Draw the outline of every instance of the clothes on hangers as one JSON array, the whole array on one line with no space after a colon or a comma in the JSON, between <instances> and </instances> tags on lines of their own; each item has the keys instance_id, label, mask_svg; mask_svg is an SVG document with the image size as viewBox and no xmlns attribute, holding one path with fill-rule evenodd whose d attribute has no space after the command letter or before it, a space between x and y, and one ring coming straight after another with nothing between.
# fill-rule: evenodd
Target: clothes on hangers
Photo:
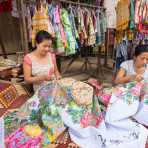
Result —
<instances>
[{"instance_id":1,"label":"clothes on hangers","mask_svg":"<svg viewBox=\"0 0 148 148\"><path fill-rule=\"evenodd\" d=\"M146 0L136 0L135 9L135 16L134 20L135 18L135 23L138 24L138 28L140 32L144 33L148 33L147 29L148 31L148 24L147 26L148 18L148 1Z\"/></svg>"},{"instance_id":2,"label":"clothes on hangers","mask_svg":"<svg viewBox=\"0 0 148 148\"><path fill-rule=\"evenodd\" d=\"M63 26L61 21L60 14L60 10L58 5L55 6L51 4L49 5L48 6L48 14L50 17L54 30L56 38L53 44L53 46L54 50L58 53L63 53L65 52L65 48L67 45L67 41Z\"/></svg>"},{"instance_id":3,"label":"clothes on hangers","mask_svg":"<svg viewBox=\"0 0 148 148\"><path fill-rule=\"evenodd\" d=\"M134 20L135 10L134 4L135 0L130 0L130 29L133 29L135 26Z\"/></svg>"},{"instance_id":4,"label":"clothes on hangers","mask_svg":"<svg viewBox=\"0 0 148 148\"><path fill-rule=\"evenodd\" d=\"M115 0L104 0L104 6L106 10L107 23L107 27L110 28L116 28L116 18L117 20L116 13L116 7L117 1Z\"/></svg>"},{"instance_id":5,"label":"clothes on hangers","mask_svg":"<svg viewBox=\"0 0 148 148\"><path fill-rule=\"evenodd\" d=\"M116 68L115 66L116 70L117 72L120 68L120 66L122 62L127 60L128 59L128 55L127 46L125 43L125 41L123 41L117 45L116 48L116 61L115 59L116 63Z\"/></svg>"},{"instance_id":6,"label":"clothes on hangers","mask_svg":"<svg viewBox=\"0 0 148 148\"><path fill-rule=\"evenodd\" d=\"M70 16L69 14L70 21L72 25L72 31L73 35L77 40L79 37L78 32L76 26L75 18L74 14L74 10L71 6L70 9Z\"/></svg>"},{"instance_id":7,"label":"clothes on hangers","mask_svg":"<svg viewBox=\"0 0 148 148\"><path fill-rule=\"evenodd\" d=\"M38 11L36 7L35 12L35 13L32 19L32 28L33 26L32 35L32 43L34 48L35 44L35 37L38 31L43 30L44 30L48 32L54 37L55 35L53 28L53 27L49 18L48 13L48 7L46 6L45 8L41 5L40 11L39 9Z\"/></svg>"},{"instance_id":8,"label":"clothes on hangers","mask_svg":"<svg viewBox=\"0 0 148 148\"><path fill-rule=\"evenodd\" d=\"M96 37L95 30L93 24L92 16L90 11L87 9L86 8L85 17L85 23L87 35L87 39L85 43L85 45L90 46L95 44L96 42Z\"/></svg>"},{"instance_id":9,"label":"clothes on hangers","mask_svg":"<svg viewBox=\"0 0 148 148\"><path fill-rule=\"evenodd\" d=\"M11 15L14 17L19 18L19 14L17 6L17 4L16 0L12 0L12 10Z\"/></svg>"},{"instance_id":10,"label":"clothes on hangers","mask_svg":"<svg viewBox=\"0 0 148 148\"><path fill-rule=\"evenodd\" d=\"M104 43L105 43L105 34L107 30L107 21L104 13L102 12L101 11L99 16L100 18L100 24L101 38L101 44Z\"/></svg>"},{"instance_id":11,"label":"clothes on hangers","mask_svg":"<svg viewBox=\"0 0 148 148\"><path fill-rule=\"evenodd\" d=\"M117 5L116 11L117 15L117 28L116 26L117 30L126 30L128 28L130 19L130 13L129 8L130 4L130 0L120 0Z\"/></svg>"},{"instance_id":12,"label":"clothes on hangers","mask_svg":"<svg viewBox=\"0 0 148 148\"><path fill-rule=\"evenodd\" d=\"M97 18L95 10L91 10L91 16L93 21L93 25L95 33L97 32L97 27L96 29L97 26L97 21L96 23L97 19Z\"/></svg>"},{"instance_id":13,"label":"clothes on hangers","mask_svg":"<svg viewBox=\"0 0 148 148\"><path fill-rule=\"evenodd\" d=\"M79 38L80 36L79 40L81 45L83 45L86 39L87 39L87 35L86 30L84 23L84 12L79 6L77 10L78 20L78 28Z\"/></svg>"},{"instance_id":14,"label":"clothes on hangers","mask_svg":"<svg viewBox=\"0 0 148 148\"><path fill-rule=\"evenodd\" d=\"M97 10L96 13L97 18L96 19L96 31L97 29L96 38L96 44L100 45L101 43L101 34L100 21L100 10Z\"/></svg>"},{"instance_id":15,"label":"clothes on hangers","mask_svg":"<svg viewBox=\"0 0 148 148\"><path fill-rule=\"evenodd\" d=\"M37 10L35 7L35 11L32 20L33 31L32 32L32 40L33 46L35 45L35 41L34 40L35 36L38 31L43 30L47 31L54 36L55 36L55 39L53 43L53 48L55 52L60 53L64 53L67 55L75 54L76 53L76 49L78 49L78 43L80 43L80 46L92 46L96 44L97 43L101 44L105 42L106 22L104 11L103 13L102 10L98 9L98 13L94 10L86 8L82 8L79 6L71 6L67 9L62 7L60 4L55 3L47 4L47 2L43 8L43 4L41 4L41 9Z\"/></svg>"},{"instance_id":16,"label":"clothes on hangers","mask_svg":"<svg viewBox=\"0 0 148 148\"><path fill-rule=\"evenodd\" d=\"M75 51L76 47L76 40L73 35L72 31L72 27L70 22L69 17L68 11L64 8L62 8L61 11L61 16L62 24L63 24L66 35L67 41L67 46L65 52L66 55L75 54L76 50Z\"/></svg>"}]
</instances>

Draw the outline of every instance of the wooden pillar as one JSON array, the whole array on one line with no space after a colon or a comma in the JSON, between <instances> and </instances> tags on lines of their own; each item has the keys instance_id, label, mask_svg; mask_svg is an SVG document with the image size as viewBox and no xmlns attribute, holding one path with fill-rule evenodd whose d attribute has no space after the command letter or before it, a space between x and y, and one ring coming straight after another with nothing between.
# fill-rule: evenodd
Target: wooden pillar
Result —
<instances>
[{"instance_id":1,"label":"wooden pillar","mask_svg":"<svg viewBox=\"0 0 148 148\"><path fill-rule=\"evenodd\" d=\"M27 26L25 18L25 10L26 12L24 5L23 0L17 0L17 5L19 13L19 18L20 26L21 40L22 52L23 50L26 54L28 51L28 46L27 31Z\"/></svg>"}]
</instances>

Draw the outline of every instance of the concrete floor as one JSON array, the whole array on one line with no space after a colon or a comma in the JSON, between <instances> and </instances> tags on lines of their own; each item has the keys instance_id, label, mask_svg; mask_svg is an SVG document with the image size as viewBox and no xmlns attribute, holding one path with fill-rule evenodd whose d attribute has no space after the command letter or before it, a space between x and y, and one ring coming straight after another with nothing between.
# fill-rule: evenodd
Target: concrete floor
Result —
<instances>
[{"instance_id":1,"label":"concrete floor","mask_svg":"<svg viewBox=\"0 0 148 148\"><path fill-rule=\"evenodd\" d=\"M90 78L96 78L100 81L104 83L110 83L110 84L112 83L113 73L113 69L111 68L106 68L102 66L103 71L102 73L104 74L97 74L97 58L95 57L91 57L87 59L93 64L91 64L91 68L87 67L89 68L86 70L82 69L82 66L84 62L84 58L79 58L75 61L73 63L68 70L67 67L68 63L72 60L70 59L62 60L61 65L61 72L63 77L71 77L77 80L85 81L89 79ZM9 56L9 59L15 60L16 62L16 57L14 54L13 56ZM108 63L109 67L112 67L112 60L108 60ZM103 63L103 59L101 59L101 63L103 64L100 65L103 65L104 61ZM65 73L66 68L67 70ZM2 58L1 56L0 59Z\"/></svg>"},{"instance_id":2,"label":"concrete floor","mask_svg":"<svg viewBox=\"0 0 148 148\"><path fill-rule=\"evenodd\" d=\"M84 59L82 58L76 60L66 72L66 73L64 72L67 67L67 66L70 61L71 60L62 61L61 68L62 73L64 74L61 74L65 77L73 77L75 79L84 81L90 78L96 78L100 81L104 83L112 83L113 73L113 69L109 68L106 68L102 66L102 73L97 74L97 59L96 57L93 57L89 58L90 63L92 63L94 64L91 64L91 68L87 67L89 68L86 70L82 69L82 66L84 62ZM107 65L111 65L112 62L109 59L109 64ZM101 62L103 65L103 60Z\"/></svg>"}]
</instances>

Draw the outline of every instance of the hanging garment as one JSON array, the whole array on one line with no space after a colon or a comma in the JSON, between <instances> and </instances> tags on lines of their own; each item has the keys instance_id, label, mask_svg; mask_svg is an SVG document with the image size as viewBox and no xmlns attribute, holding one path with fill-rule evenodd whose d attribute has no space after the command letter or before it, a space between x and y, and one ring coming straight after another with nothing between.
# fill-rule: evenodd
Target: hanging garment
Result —
<instances>
[{"instance_id":1,"label":"hanging garment","mask_svg":"<svg viewBox=\"0 0 148 148\"><path fill-rule=\"evenodd\" d=\"M8 12L12 11L12 0L1 0L0 3L0 13L3 12Z\"/></svg>"},{"instance_id":2,"label":"hanging garment","mask_svg":"<svg viewBox=\"0 0 148 148\"><path fill-rule=\"evenodd\" d=\"M135 5L134 4L135 0L130 0L130 29L133 29L135 24L134 25L134 21L135 9Z\"/></svg>"},{"instance_id":3,"label":"hanging garment","mask_svg":"<svg viewBox=\"0 0 148 148\"><path fill-rule=\"evenodd\" d=\"M123 38L123 33L124 35L123 31L119 30L115 32L116 41L116 45L121 43Z\"/></svg>"},{"instance_id":4,"label":"hanging garment","mask_svg":"<svg viewBox=\"0 0 148 148\"><path fill-rule=\"evenodd\" d=\"M65 32L66 34L67 42L66 53L65 51L66 55L68 55L75 54L76 50L75 51L76 47L76 40L74 36L73 36L71 23L70 23L68 11L67 10L63 8L62 10L61 8L61 20L64 27Z\"/></svg>"},{"instance_id":5,"label":"hanging garment","mask_svg":"<svg viewBox=\"0 0 148 148\"><path fill-rule=\"evenodd\" d=\"M14 17L19 18L19 12L17 7L17 3L16 0L12 0L12 10L11 15Z\"/></svg>"},{"instance_id":6,"label":"hanging garment","mask_svg":"<svg viewBox=\"0 0 148 148\"><path fill-rule=\"evenodd\" d=\"M86 30L87 34L87 40L85 44L85 45L90 46L95 44L96 42L96 34L94 29L93 22L92 18L91 13L90 11L86 9L85 12L86 10L85 15L85 25L87 32Z\"/></svg>"},{"instance_id":7,"label":"hanging garment","mask_svg":"<svg viewBox=\"0 0 148 148\"><path fill-rule=\"evenodd\" d=\"M99 6L100 6L101 2L101 0L96 0L96 5Z\"/></svg>"},{"instance_id":8,"label":"hanging garment","mask_svg":"<svg viewBox=\"0 0 148 148\"><path fill-rule=\"evenodd\" d=\"M54 37L55 35L52 25L47 12L48 12L48 8L47 5L45 9L41 4L41 8L42 9L38 10L36 8L35 13L32 19L32 28L33 26L32 35L32 43L34 48L35 44L35 37L37 33L41 30L44 30L48 32Z\"/></svg>"},{"instance_id":9,"label":"hanging garment","mask_svg":"<svg viewBox=\"0 0 148 148\"><path fill-rule=\"evenodd\" d=\"M147 5L148 7L148 2L146 0L142 0L141 3L140 7L139 10L140 8L139 17L139 31L142 33L146 33L147 35L148 31L147 32L148 29L148 25L146 23L146 19L148 16L148 11L147 13L148 9Z\"/></svg>"},{"instance_id":10,"label":"hanging garment","mask_svg":"<svg viewBox=\"0 0 148 148\"><path fill-rule=\"evenodd\" d=\"M85 41L86 39L87 41L87 35L85 26L84 21L84 12L80 7L77 9L78 23L78 29L80 44L83 45Z\"/></svg>"},{"instance_id":11,"label":"hanging garment","mask_svg":"<svg viewBox=\"0 0 148 148\"><path fill-rule=\"evenodd\" d=\"M147 1L145 8L146 6L145 10L146 8L146 12L144 17L145 19L145 24L148 24L148 3Z\"/></svg>"},{"instance_id":12,"label":"hanging garment","mask_svg":"<svg viewBox=\"0 0 148 148\"><path fill-rule=\"evenodd\" d=\"M79 36L78 35L78 31L77 31L74 17L73 9L71 7L70 10L69 18L72 28L72 33L73 37L77 40ZM76 41L76 44L75 48L78 49L78 44Z\"/></svg>"},{"instance_id":13,"label":"hanging garment","mask_svg":"<svg viewBox=\"0 0 148 148\"><path fill-rule=\"evenodd\" d=\"M147 7L148 3L148 2L145 1L145 5L144 3L143 8L142 19L142 23L145 24L146 24L146 17L148 17L148 5Z\"/></svg>"},{"instance_id":14,"label":"hanging garment","mask_svg":"<svg viewBox=\"0 0 148 148\"><path fill-rule=\"evenodd\" d=\"M135 3L135 23L138 24L139 24L139 10L140 4L140 0L136 0Z\"/></svg>"},{"instance_id":15,"label":"hanging garment","mask_svg":"<svg viewBox=\"0 0 148 148\"><path fill-rule=\"evenodd\" d=\"M126 61L127 58L127 47L124 43L120 43L117 47L116 53L116 57L119 57L119 59L122 55L125 59Z\"/></svg>"},{"instance_id":16,"label":"hanging garment","mask_svg":"<svg viewBox=\"0 0 148 148\"><path fill-rule=\"evenodd\" d=\"M100 24L101 38L101 42L104 43L105 43L105 34L107 30L107 23L105 14L102 12L101 11L99 18L100 16Z\"/></svg>"},{"instance_id":17,"label":"hanging garment","mask_svg":"<svg viewBox=\"0 0 148 148\"><path fill-rule=\"evenodd\" d=\"M105 9L106 14L107 24L107 28L116 28L116 18L117 20L116 15L116 6L117 0L104 0L104 4L103 5L106 10Z\"/></svg>"},{"instance_id":18,"label":"hanging garment","mask_svg":"<svg viewBox=\"0 0 148 148\"><path fill-rule=\"evenodd\" d=\"M75 18L74 14L73 10L74 11L72 7L70 7L70 15L69 16L72 27L73 36L77 39L79 38L78 32L76 28Z\"/></svg>"},{"instance_id":19,"label":"hanging garment","mask_svg":"<svg viewBox=\"0 0 148 148\"><path fill-rule=\"evenodd\" d=\"M97 27L96 29L97 25L96 27L97 23L96 20L97 22L96 12L92 10L91 15L92 15L93 25L95 32L96 34L97 31Z\"/></svg>"},{"instance_id":20,"label":"hanging garment","mask_svg":"<svg viewBox=\"0 0 148 148\"><path fill-rule=\"evenodd\" d=\"M129 10L130 0L120 0L117 5L116 11L117 13L117 30L124 30L128 28L130 18L130 14Z\"/></svg>"},{"instance_id":21,"label":"hanging garment","mask_svg":"<svg viewBox=\"0 0 148 148\"><path fill-rule=\"evenodd\" d=\"M132 30L128 30L127 32L127 36L128 40L133 40L134 38L134 32Z\"/></svg>"},{"instance_id":22,"label":"hanging garment","mask_svg":"<svg viewBox=\"0 0 148 148\"><path fill-rule=\"evenodd\" d=\"M100 28L101 30L100 25L100 10L97 10L96 15L97 16L96 23L96 27L97 31L96 36L96 44L100 45L101 43L101 32Z\"/></svg>"},{"instance_id":23,"label":"hanging garment","mask_svg":"<svg viewBox=\"0 0 148 148\"><path fill-rule=\"evenodd\" d=\"M105 35L107 28L107 22L105 14L99 10L97 10L96 13L96 44L100 45L104 43L105 43Z\"/></svg>"},{"instance_id":24,"label":"hanging garment","mask_svg":"<svg viewBox=\"0 0 148 148\"><path fill-rule=\"evenodd\" d=\"M147 34L148 33L147 29L148 31L147 19L148 21L148 1L146 0L136 0L135 11L135 23L138 24L138 28L141 33Z\"/></svg>"},{"instance_id":25,"label":"hanging garment","mask_svg":"<svg viewBox=\"0 0 148 148\"><path fill-rule=\"evenodd\" d=\"M121 63L128 59L127 46L122 43L121 43L117 45L116 50L116 70L117 72L120 68Z\"/></svg>"},{"instance_id":26,"label":"hanging garment","mask_svg":"<svg viewBox=\"0 0 148 148\"><path fill-rule=\"evenodd\" d=\"M60 10L58 5L54 6L51 4L49 5L48 6L48 13L50 17L54 30L56 38L53 44L53 46L54 50L58 53L64 53L65 51L65 49L67 45L67 41L65 33L60 17L60 11L62 10Z\"/></svg>"},{"instance_id":27,"label":"hanging garment","mask_svg":"<svg viewBox=\"0 0 148 148\"><path fill-rule=\"evenodd\" d=\"M58 24L58 29L59 29L62 41L64 45L64 47L66 47L67 41L66 42L66 37L63 26L61 23L60 14L60 10L58 5L56 5L56 6L53 13L54 17L54 22L57 26ZM58 30L55 29L57 33Z\"/></svg>"}]
</instances>

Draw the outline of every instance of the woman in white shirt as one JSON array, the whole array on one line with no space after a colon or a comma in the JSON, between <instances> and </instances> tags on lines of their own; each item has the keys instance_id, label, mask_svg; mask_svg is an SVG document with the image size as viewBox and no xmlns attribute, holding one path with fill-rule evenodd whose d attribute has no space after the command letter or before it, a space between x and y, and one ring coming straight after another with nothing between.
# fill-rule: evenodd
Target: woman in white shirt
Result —
<instances>
[{"instance_id":1,"label":"woman in white shirt","mask_svg":"<svg viewBox=\"0 0 148 148\"><path fill-rule=\"evenodd\" d=\"M140 45L135 48L135 55L133 60L129 60L122 63L120 67L121 67L119 71L115 80L115 84L122 84L127 83L131 81L136 81L138 82L144 79L147 80L148 80L148 45ZM144 125L148 126L148 117L147 119L148 111L148 104L144 103L147 101L147 94L145 94L145 97L141 100L140 98L139 103L139 105L136 114L132 116L136 121ZM124 110L127 112L127 109ZM121 109L121 106L120 107ZM130 109L131 111L131 108Z\"/></svg>"},{"instance_id":2,"label":"woman in white shirt","mask_svg":"<svg viewBox=\"0 0 148 148\"><path fill-rule=\"evenodd\" d=\"M134 58L133 60L129 60L122 63L120 67L120 69L117 75L115 80L115 84L122 84L127 83L131 81L138 81L138 82L142 80L143 79L144 79L148 78L148 45L140 45L136 47L135 52Z\"/></svg>"}]
</instances>

